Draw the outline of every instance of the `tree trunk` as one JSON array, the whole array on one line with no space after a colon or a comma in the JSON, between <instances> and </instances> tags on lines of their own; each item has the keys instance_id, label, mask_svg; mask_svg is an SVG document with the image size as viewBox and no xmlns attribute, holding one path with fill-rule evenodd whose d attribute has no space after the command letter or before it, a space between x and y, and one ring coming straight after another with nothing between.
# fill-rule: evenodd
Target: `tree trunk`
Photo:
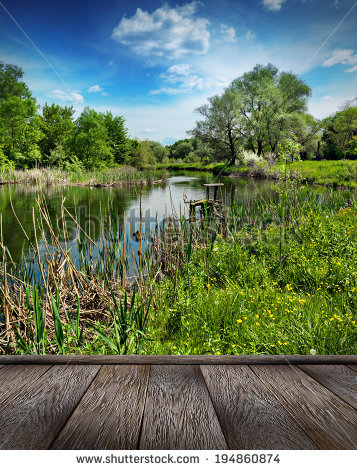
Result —
<instances>
[{"instance_id":1,"label":"tree trunk","mask_svg":"<svg viewBox=\"0 0 357 470\"><path fill-rule=\"evenodd\" d=\"M318 141L317 146L317 151L316 158L318 161L321 160L321 155L320 151L321 147L321 143L322 142Z\"/></svg>"},{"instance_id":2,"label":"tree trunk","mask_svg":"<svg viewBox=\"0 0 357 470\"><path fill-rule=\"evenodd\" d=\"M233 141L231 129L229 129L228 133L230 152L231 152L230 165L235 165L236 160L236 156L234 147L234 143Z\"/></svg>"},{"instance_id":3,"label":"tree trunk","mask_svg":"<svg viewBox=\"0 0 357 470\"><path fill-rule=\"evenodd\" d=\"M263 144L261 140L258 140L257 144L258 148L257 154L259 158L261 156L263 149Z\"/></svg>"}]
</instances>

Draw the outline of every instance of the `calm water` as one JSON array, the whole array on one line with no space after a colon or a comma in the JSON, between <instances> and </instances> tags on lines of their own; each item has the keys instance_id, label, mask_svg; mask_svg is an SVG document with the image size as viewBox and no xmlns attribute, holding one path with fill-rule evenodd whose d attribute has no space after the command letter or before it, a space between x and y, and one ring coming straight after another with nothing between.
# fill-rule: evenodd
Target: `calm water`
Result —
<instances>
[{"instance_id":1,"label":"calm water","mask_svg":"<svg viewBox=\"0 0 357 470\"><path fill-rule=\"evenodd\" d=\"M0 211L2 215L4 240L14 260L18 260L23 248L27 249L28 243L11 207L10 197L17 216L30 240L34 240L32 213L35 207L35 219L39 220L36 198L41 194L44 196L53 225L57 227L57 219L61 213L61 203L65 197L64 205L72 215L76 215L81 225L96 242L100 242L104 229L108 228L103 221L102 215L111 207L113 212L118 215L119 225L123 222L124 212L126 219L126 232L133 244L137 243L132 234L139 229L140 203L140 187L135 186L124 188L92 188L76 186L61 187L55 186L37 188L33 186L17 185L7 186L0 186ZM227 178L218 178L209 173L180 172L171 175L167 184L142 187L141 208L147 227L154 228L156 215L160 221L167 214L171 214L174 210L178 214L189 213L184 203L184 196L188 199L198 199L205 196L205 189L202 184L207 183L220 182L224 183L218 198L231 198L248 200L262 197L271 191L271 182L246 180L235 180ZM72 242L79 237L78 227L67 218L70 237ZM74 244L73 253L76 257L76 245Z\"/></svg>"}]
</instances>

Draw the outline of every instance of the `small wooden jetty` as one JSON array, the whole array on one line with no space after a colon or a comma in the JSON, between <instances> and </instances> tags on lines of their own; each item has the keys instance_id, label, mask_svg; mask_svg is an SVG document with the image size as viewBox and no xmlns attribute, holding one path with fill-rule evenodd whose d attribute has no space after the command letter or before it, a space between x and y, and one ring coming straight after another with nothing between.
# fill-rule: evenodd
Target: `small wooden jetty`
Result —
<instances>
[{"instance_id":1,"label":"small wooden jetty","mask_svg":"<svg viewBox=\"0 0 357 470\"><path fill-rule=\"evenodd\" d=\"M0 449L86 449L90 450L143 449L238 449L242 450L309 449L357 449L357 356L0 356Z\"/></svg>"},{"instance_id":2,"label":"small wooden jetty","mask_svg":"<svg viewBox=\"0 0 357 470\"><path fill-rule=\"evenodd\" d=\"M217 198L218 192L218 188L225 185L222 183L213 183L211 184L202 184L202 186L206 188L206 198L198 200L194 200L186 201L187 204L189 204L189 212L190 216L195 215L196 207L199 207L202 215L205 213L205 210L210 211L213 205L213 209L221 207L221 202ZM213 199L210 198L210 188L214 189Z\"/></svg>"}]
</instances>

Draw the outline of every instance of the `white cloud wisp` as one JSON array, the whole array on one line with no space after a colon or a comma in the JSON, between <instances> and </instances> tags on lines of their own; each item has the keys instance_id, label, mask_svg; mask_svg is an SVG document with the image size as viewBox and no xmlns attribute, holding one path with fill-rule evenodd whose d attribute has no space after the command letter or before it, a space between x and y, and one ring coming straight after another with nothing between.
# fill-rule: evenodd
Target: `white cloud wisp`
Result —
<instances>
[{"instance_id":1,"label":"white cloud wisp","mask_svg":"<svg viewBox=\"0 0 357 470\"><path fill-rule=\"evenodd\" d=\"M282 5L282 4L286 2L286 0L263 0L263 6L269 10L274 11L278 11L281 9Z\"/></svg>"}]
</instances>

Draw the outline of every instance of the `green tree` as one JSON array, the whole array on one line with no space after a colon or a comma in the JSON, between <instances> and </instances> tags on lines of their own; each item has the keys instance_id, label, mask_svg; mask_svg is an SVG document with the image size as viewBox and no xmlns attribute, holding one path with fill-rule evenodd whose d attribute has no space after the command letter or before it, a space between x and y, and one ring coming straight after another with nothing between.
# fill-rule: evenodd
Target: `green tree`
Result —
<instances>
[{"instance_id":1,"label":"green tree","mask_svg":"<svg viewBox=\"0 0 357 470\"><path fill-rule=\"evenodd\" d=\"M86 168L100 167L104 167L113 163L113 157L112 148L109 143L107 129L105 125L105 116L101 113L99 113L87 106L76 121L73 132L67 143L68 149L82 161Z\"/></svg>"},{"instance_id":2,"label":"green tree","mask_svg":"<svg viewBox=\"0 0 357 470\"><path fill-rule=\"evenodd\" d=\"M160 142L154 141L148 141L149 143L151 152L153 153L156 161L160 163L164 160L164 158L168 157L170 153L168 148L163 146Z\"/></svg>"},{"instance_id":3,"label":"green tree","mask_svg":"<svg viewBox=\"0 0 357 470\"><path fill-rule=\"evenodd\" d=\"M43 157L48 157L54 149L59 146L62 148L66 140L70 135L74 128L74 124L73 120L74 110L72 106L62 106L55 104L48 105L47 102L42 108L42 118L40 124L40 129L43 135L42 139L39 143L40 149Z\"/></svg>"},{"instance_id":4,"label":"green tree","mask_svg":"<svg viewBox=\"0 0 357 470\"><path fill-rule=\"evenodd\" d=\"M188 142L182 142L178 145L176 147L173 151L173 157L176 159L185 159L194 149L192 144L189 140Z\"/></svg>"},{"instance_id":5,"label":"green tree","mask_svg":"<svg viewBox=\"0 0 357 470\"><path fill-rule=\"evenodd\" d=\"M0 64L0 145L4 154L8 160L14 162L17 166L24 167L32 166L41 161L41 155L38 146L38 142L41 137L41 133L39 129L39 117L37 113L36 101L32 96L26 84L22 82L23 72L21 68L15 65L1 63Z\"/></svg>"},{"instance_id":6,"label":"green tree","mask_svg":"<svg viewBox=\"0 0 357 470\"><path fill-rule=\"evenodd\" d=\"M121 116L115 116L110 112L106 112L104 115L104 124L106 128L110 145L112 150L113 157L115 162L120 163L125 163L128 157L130 149L130 144L127 133L129 133L125 127L125 119Z\"/></svg>"},{"instance_id":7,"label":"green tree","mask_svg":"<svg viewBox=\"0 0 357 470\"><path fill-rule=\"evenodd\" d=\"M204 120L196 121L196 127L189 133L202 142L207 144L215 150L217 158L228 158L231 165L234 165L239 155L239 150L242 146L243 142L243 134L238 112L240 108L239 97L233 89L227 89L221 97L217 95L208 99L209 103L194 110L203 116Z\"/></svg>"},{"instance_id":8,"label":"green tree","mask_svg":"<svg viewBox=\"0 0 357 470\"><path fill-rule=\"evenodd\" d=\"M325 128L323 136L323 140L325 145L324 154L325 158L332 159L346 158L354 136L357 135L357 107L348 107L343 110L336 113L331 117L324 120Z\"/></svg>"},{"instance_id":9,"label":"green tree","mask_svg":"<svg viewBox=\"0 0 357 470\"><path fill-rule=\"evenodd\" d=\"M140 142L139 142L137 146L133 149L131 154L129 158L129 163L136 168L143 169L149 165L155 164L156 162L155 156L151 149L149 141L145 140Z\"/></svg>"},{"instance_id":10,"label":"green tree","mask_svg":"<svg viewBox=\"0 0 357 470\"><path fill-rule=\"evenodd\" d=\"M245 137L248 147L260 156L266 147L272 152L276 152L277 145L286 135L289 130L292 114L306 111L307 98L311 95L311 90L307 84L291 73L283 72L279 74L278 69L270 63L266 66L258 64L251 71L244 74L233 81L230 88L235 95L238 108L241 135Z\"/></svg>"},{"instance_id":11,"label":"green tree","mask_svg":"<svg viewBox=\"0 0 357 470\"><path fill-rule=\"evenodd\" d=\"M24 74L22 69L19 66L10 64L5 64L0 60L0 99L6 99L9 95L17 97L23 99L32 98L31 94L26 84L21 80Z\"/></svg>"},{"instance_id":12,"label":"green tree","mask_svg":"<svg viewBox=\"0 0 357 470\"><path fill-rule=\"evenodd\" d=\"M294 141L300 145L300 155L303 160L310 159L318 156L318 150L319 142L321 139L321 132L323 125L322 121L316 119L310 114L299 113L294 115L292 122L291 136Z\"/></svg>"}]
</instances>

